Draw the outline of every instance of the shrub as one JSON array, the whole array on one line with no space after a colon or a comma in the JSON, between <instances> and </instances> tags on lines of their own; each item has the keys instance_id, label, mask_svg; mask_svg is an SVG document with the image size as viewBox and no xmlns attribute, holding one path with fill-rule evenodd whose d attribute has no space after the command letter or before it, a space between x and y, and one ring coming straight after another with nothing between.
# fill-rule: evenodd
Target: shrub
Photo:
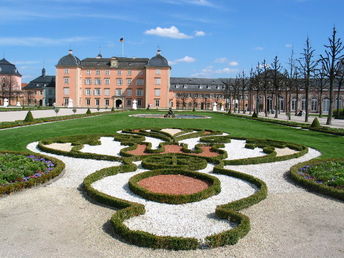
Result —
<instances>
[{"instance_id":1,"label":"shrub","mask_svg":"<svg viewBox=\"0 0 344 258\"><path fill-rule=\"evenodd\" d=\"M344 119L344 109L341 109L337 110L333 110L333 117L337 119Z\"/></svg>"},{"instance_id":2,"label":"shrub","mask_svg":"<svg viewBox=\"0 0 344 258\"><path fill-rule=\"evenodd\" d=\"M72 110L74 114L78 111L76 110L78 109L74 108Z\"/></svg>"},{"instance_id":3,"label":"shrub","mask_svg":"<svg viewBox=\"0 0 344 258\"><path fill-rule=\"evenodd\" d=\"M254 111L253 115L252 113L252 118L257 118L258 116L258 114Z\"/></svg>"},{"instance_id":4,"label":"shrub","mask_svg":"<svg viewBox=\"0 0 344 258\"><path fill-rule=\"evenodd\" d=\"M27 113L25 118L24 121L25 122L33 122L34 120L33 116L31 111L27 111L29 112Z\"/></svg>"},{"instance_id":5,"label":"shrub","mask_svg":"<svg viewBox=\"0 0 344 258\"><path fill-rule=\"evenodd\" d=\"M90 115L92 113L89 107L86 112L87 115Z\"/></svg>"},{"instance_id":6,"label":"shrub","mask_svg":"<svg viewBox=\"0 0 344 258\"><path fill-rule=\"evenodd\" d=\"M315 117L310 127L313 128L317 128L321 127L321 126L317 117Z\"/></svg>"}]
</instances>

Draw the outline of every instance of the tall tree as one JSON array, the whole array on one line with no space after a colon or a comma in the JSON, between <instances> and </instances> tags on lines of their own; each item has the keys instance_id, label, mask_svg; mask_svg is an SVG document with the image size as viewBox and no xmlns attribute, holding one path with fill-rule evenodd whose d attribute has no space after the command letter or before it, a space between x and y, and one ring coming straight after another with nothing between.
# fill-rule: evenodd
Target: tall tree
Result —
<instances>
[{"instance_id":1,"label":"tall tree","mask_svg":"<svg viewBox=\"0 0 344 258\"><path fill-rule=\"evenodd\" d=\"M253 76L252 88L255 92L256 98L256 104L255 111L258 118L259 112L259 105L260 107L259 95L262 88L262 68L260 63L258 62L257 66L254 72L252 78Z\"/></svg>"},{"instance_id":2,"label":"tall tree","mask_svg":"<svg viewBox=\"0 0 344 258\"><path fill-rule=\"evenodd\" d=\"M270 83L268 73L269 72L268 65L266 62L266 60L264 59L262 64L263 72L262 81L263 79L262 87L264 94L264 113L266 118L268 115L268 103L267 96L268 92L270 89Z\"/></svg>"},{"instance_id":3,"label":"tall tree","mask_svg":"<svg viewBox=\"0 0 344 258\"><path fill-rule=\"evenodd\" d=\"M314 54L315 50L312 47L309 39L307 36L306 42L305 49L304 47L302 54L301 52L301 57L298 61L300 66L301 71L303 75L305 91L305 118L305 122L308 122L309 110L309 94L311 75L314 72L317 65L317 60L314 59Z\"/></svg>"},{"instance_id":4,"label":"tall tree","mask_svg":"<svg viewBox=\"0 0 344 258\"><path fill-rule=\"evenodd\" d=\"M340 96L341 88L343 83L344 77L344 59L343 59L338 62L338 73L337 80L338 84L337 91L337 103L336 101L337 107L336 106L337 113L337 117L339 117L340 113Z\"/></svg>"},{"instance_id":5,"label":"tall tree","mask_svg":"<svg viewBox=\"0 0 344 258\"><path fill-rule=\"evenodd\" d=\"M288 61L289 67L285 74L286 76L286 83L285 87L286 93L286 113L288 117L288 120L291 120L291 105L292 95L292 91L295 87L296 83L295 82L295 77L297 69L296 65L295 64L294 54L294 50L291 51L291 56L290 56Z\"/></svg>"},{"instance_id":6,"label":"tall tree","mask_svg":"<svg viewBox=\"0 0 344 258\"><path fill-rule=\"evenodd\" d=\"M322 63L320 63L320 66L316 71L315 75L316 79L316 90L318 93L318 103L319 117L322 117L323 109L322 104L323 100L323 96L324 90L326 86L325 72L324 67Z\"/></svg>"},{"instance_id":7,"label":"tall tree","mask_svg":"<svg viewBox=\"0 0 344 258\"><path fill-rule=\"evenodd\" d=\"M324 67L326 77L328 77L329 81L329 102L330 100L329 107L329 111L326 124L330 126L332 122L333 102L333 98L334 92L333 88L335 80L339 73L339 67L338 63L342 60L344 56L342 52L344 48L343 43L340 38L336 37L337 32L334 26L332 34L328 39L329 42L328 45L324 45L325 47L325 55L320 55L320 59Z\"/></svg>"},{"instance_id":8,"label":"tall tree","mask_svg":"<svg viewBox=\"0 0 344 258\"><path fill-rule=\"evenodd\" d=\"M280 71L282 67L279 60L277 56L276 55L272 63L271 64L272 77L273 81L273 86L275 98L275 118L278 118L278 114L280 110L280 99L279 101L280 96L281 80L281 76Z\"/></svg>"}]
</instances>

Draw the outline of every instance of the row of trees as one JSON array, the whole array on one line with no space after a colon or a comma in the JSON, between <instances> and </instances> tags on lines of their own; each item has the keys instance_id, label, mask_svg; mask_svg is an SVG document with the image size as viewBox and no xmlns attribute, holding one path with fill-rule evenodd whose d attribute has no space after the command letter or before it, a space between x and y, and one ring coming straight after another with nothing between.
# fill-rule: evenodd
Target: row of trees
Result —
<instances>
[{"instance_id":1,"label":"row of trees","mask_svg":"<svg viewBox=\"0 0 344 258\"><path fill-rule=\"evenodd\" d=\"M236 100L239 103L237 111L240 112L240 107L244 113L247 109L250 113L254 111L257 115L261 104L264 108L265 117L268 115L268 97L272 98L273 102L275 119L277 118L280 110L280 97L283 97L285 101L285 110L290 120L291 112L291 106L292 94L296 101L295 113L299 110L298 105L301 91L305 96L305 122L308 122L309 110L309 97L310 91L317 92L320 100L319 111L319 115L322 116L322 108L321 101L325 90L328 90L329 100L329 110L326 124L331 125L335 99L334 92L335 85L337 85L337 110L339 110L339 96L344 76L344 67L343 42L337 36L336 28L334 27L331 35L328 39L328 43L324 45L325 49L323 54L317 57L308 37L305 43L305 46L299 58L295 58L293 50L288 61L287 68L283 68L280 61L276 55L271 64L269 64L264 60L258 63L255 69L251 69L249 75L243 71L234 79L222 79L225 86L224 98L229 100L229 110L232 110L232 100ZM255 107L253 107L253 97L255 97ZM264 99L264 103L261 103L261 99Z\"/></svg>"}]
</instances>

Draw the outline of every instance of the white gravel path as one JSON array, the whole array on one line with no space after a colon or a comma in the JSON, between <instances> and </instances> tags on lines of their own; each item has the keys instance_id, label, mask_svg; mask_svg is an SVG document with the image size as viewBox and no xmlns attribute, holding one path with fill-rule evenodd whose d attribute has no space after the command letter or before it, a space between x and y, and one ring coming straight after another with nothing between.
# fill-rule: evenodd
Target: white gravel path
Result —
<instances>
[{"instance_id":1,"label":"white gravel path","mask_svg":"<svg viewBox=\"0 0 344 258\"><path fill-rule=\"evenodd\" d=\"M152 149L157 149L160 143L164 142L163 140L156 138L145 136L145 142L150 142L152 145Z\"/></svg>"},{"instance_id":2,"label":"white gravel path","mask_svg":"<svg viewBox=\"0 0 344 258\"><path fill-rule=\"evenodd\" d=\"M298 187L291 183L286 180L285 175L289 168L294 165L298 163L313 159L321 155L321 153L316 150L309 148L309 152L301 157L284 161L251 165L229 165L224 167L227 169L231 169L249 174L261 179L266 183L268 188L269 192L274 193L278 193L299 192L304 191L303 188Z\"/></svg>"},{"instance_id":3,"label":"white gravel path","mask_svg":"<svg viewBox=\"0 0 344 258\"><path fill-rule=\"evenodd\" d=\"M120 150L129 146L125 145L121 145L120 141L114 141L114 137L100 137L100 140L101 144L99 145L91 145L85 144L81 150L79 152L92 153L103 155L117 156L118 158L120 155Z\"/></svg>"},{"instance_id":4,"label":"white gravel path","mask_svg":"<svg viewBox=\"0 0 344 258\"><path fill-rule=\"evenodd\" d=\"M197 138L184 139L184 140L179 141L179 143L183 143L188 145L188 149L192 150L194 149L196 145L200 143L199 141L201 137L197 137Z\"/></svg>"},{"instance_id":5,"label":"white gravel path","mask_svg":"<svg viewBox=\"0 0 344 258\"><path fill-rule=\"evenodd\" d=\"M266 155L262 150L261 148L250 149L246 148L245 147L246 141L244 140L239 140L231 139L231 143L224 143L225 147L220 149L222 149L226 151L228 155L228 156L225 160L243 159L244 158L257 157Z\"/></svg>"},{"instance_id":6,"label":"white gravel path","mask_svg":"<svg viewBox=\"0 0 344 258\"><path fill-rule=\"evenodd\" d=\"M34 142L27 145L27 149L28 149L34 152L43 154L49 156L54 157L64 162L66 166L62 177L51 184L47 187L66 187L77 188L83 181L86 176L93 173L97 170L104 168L113 166L117 166L121 164L120 162L83 159L69 157L47 153L41 151L37 148L38 142Z\"/></svg>"},{"instance_id":7,"label":"white gravel path","mask_svg":"<svg viewBox=\"0 0 344 258\"><path fill-rule=\"evenodd\" d=\"M145 205L146 211L145 215L134 217L124 222L131 230L141 230L155 234L165 236L175 236L194 237L203 240L206 236L228 230L233 226L226 220L221 220L215 217L214 213L217 205L223 204L249 196L255 192L255 188L246 182L241 180L222 175L214 175L221 180L221 193L204 200L198 202L179 205L163 204L144 199L134 194L129 190L128 183L129 178L146 170L139 169L135 172L127 173L122 173L115 176L107 177L92 184L94 188L107 194L123 199L140 203ZM208 167L201 171L209 173L213 169L213 165L208 165Z\"/></svg>"}]
</instances>

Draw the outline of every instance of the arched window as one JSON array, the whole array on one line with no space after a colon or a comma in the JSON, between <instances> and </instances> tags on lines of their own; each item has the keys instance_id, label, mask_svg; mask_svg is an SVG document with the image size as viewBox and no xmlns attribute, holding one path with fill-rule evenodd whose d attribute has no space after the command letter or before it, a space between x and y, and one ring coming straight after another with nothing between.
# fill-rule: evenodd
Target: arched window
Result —
<instances>
[{"instance_id":1,"label":"arched window","mask_svg":"<svg viewBox=\"0 0 344 258\"><path fill-rule=\"evenodd\" d=\"M328 112L329 110L330 104L330 100L328 98L324 98L323 101L323 110L324 112Z\"/></svg>"},{"instance_id":2,"label":"arched window","mask_svg":"<svg viewBox=\"0 0 344 258\"><path fill-rule=\"evenodd\" d=\"M291 102L291 111L295 111L296 109L296 105L297 107L296 103L297 105L297 99L295 98L293 98Z\"/></svg>"},{"instance_id":3,"label":"arched window","mask_svg":"<svg viewBox=\"0 0 344 258\"><path fill-rule=\"evenodd\" d=\"M280 111L284 111L284 98L283 97L279 97L279 109Z\"/></svg>"},{"instance_id":4,"label":"arched window","mask_svg":"<svg viewBox=\"0 0 344 258\"><path fill-rule=\"evenodd\" d=\"M301 108L304 112L306 109L306 98L302 98L301 107Z\"/></svg>"},{"instance_id":5,"label":"arched window","mask_svg":"<svg viewBox=\"0 0 344 258\"><path fill-rule=\"evenodd\" d=\"M311 111L313 112L317 112L318 104L318 102L317 98L312 98L311 103Z\"/></svg>"}]
</instances>

